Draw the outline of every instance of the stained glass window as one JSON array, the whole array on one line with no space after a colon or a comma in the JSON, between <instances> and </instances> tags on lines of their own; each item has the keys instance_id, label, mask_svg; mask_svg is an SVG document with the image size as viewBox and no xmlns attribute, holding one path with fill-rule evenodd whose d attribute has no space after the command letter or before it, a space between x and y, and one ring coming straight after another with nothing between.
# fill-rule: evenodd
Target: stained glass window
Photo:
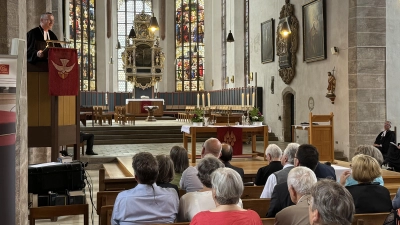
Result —
<instances>
[{"instance_id":1,"label":"stained glass window","mask_svg":"<svg viewBox=\"0 0 400 225\"><path fill-rule=\"evenodd\" d=\"M204 78L205 72L204 64L205 60L204 55L204 0L175 0L175 22L176 56L176 88L175 86L176 91L204 91Z\"/></svg>"},{"instance_id":2,"label":"stained glass window","mask_svg":"<svg viewBox=\"0 0 400 225\"><path fill-rule=\"evenodd\" d=\"M78 60L80 71L80 90L87 91L96 91L96 50L95 27L95 0L69 0L69 38L72 42L72 47L76 48L78 52Z\"/></svg>"},{"instance_id":3,"label":"stained glass window","mask_svg":"<svg viewBox=\"0 0 400 225\"><path fill-rule=\"evenodd\" d=\"M133 85L125 80L125 75L123 67L122 59L121 55L126 45L126 37L128 36L131 29L133 25L135 15L143 12L146 14L152 15L152 0L119 0L118 5L118 20L117 31L118 39L121 45L121 49L118 50L118 91L125 92L129 92L133 90Z\"/></svg>"}]
</instances>

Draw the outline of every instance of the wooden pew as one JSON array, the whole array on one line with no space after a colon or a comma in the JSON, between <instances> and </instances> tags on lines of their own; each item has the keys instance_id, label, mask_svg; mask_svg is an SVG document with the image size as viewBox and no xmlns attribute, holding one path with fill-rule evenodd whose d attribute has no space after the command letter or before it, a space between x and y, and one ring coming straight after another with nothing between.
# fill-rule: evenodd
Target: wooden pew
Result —
<instances>
[{"instance_id":1,"label":"wooden pew","mask_svg":"<svg viewBox=\"0 0 400 225\"><path fill-rule=\"evenodd\" d=\"M389 213L371 213L369 214L355 214L353 220L352 225L374 225L383 224L383 223L385 220Z\"/></svg>"},{"instance_id":2,"label":"wooden pew","mask_svg":"<svg viewBox=\"0 0 400 225\"><path fill-rule=\"evenodd\" d=\"M99 225L111 225L111 220L113 208L113 206L102 206L102 208L100 210L100 216ZM275 219L276 218L261 218L262 224L265 225L274 225ZM181 222L179 223L174 223L170 225L188 225L191 223L189 222ZM161 224L152 224L155 225L163 225Z\"/></svg>"},{"instance_id":3,"label":"wooden pew","mask_svg":"<svg viewBox=\"0 0 400 225\"><path fill-rule=\"evenodd\" d=\"M89 223L89 211L88 204L78 204L76 205L52 206L37 207L33 207L29 209L30 211L29 215L30 225L35 225L35 220L38 219L51 219L55 217L65 216L72 215L79 215L83 214L84 216L84 225L88 225Z\"/></svg>"},{"instance_id":4,"label":"wooden pew","mask_svg":"<svg viewBox=\"0 0 400 225\"><path fill-rule=\"evenodd\" d=\"M262 218L266 217L266 215L270 206L270 199L242 199L243 207L243 209L249 209L253 210L258 213L261 219Z\"/></svg>"},{"instance_id":5,"label":"wooden pew","mask_svg":"<svg viewBox=\"0 0 400 225\"><path fill-rule=\"evenodd\" d=\"M242 194L241 199L259 199L264 188L264 186L245 186Z\"/></svg>"},{"instance_id":6,"label":"wooden pew","mask_svg":"<svg viewBox=\"0 0 400 225\"><path fill-rule=\"evenodd\" d=\"M109 177L106 177L106 173L104 168L99 169L99 191L107 191L126 190L131 189L137 185L137 182L134 177L128 177L114 178L110 179Z\"/></svg>"}]
</instances>

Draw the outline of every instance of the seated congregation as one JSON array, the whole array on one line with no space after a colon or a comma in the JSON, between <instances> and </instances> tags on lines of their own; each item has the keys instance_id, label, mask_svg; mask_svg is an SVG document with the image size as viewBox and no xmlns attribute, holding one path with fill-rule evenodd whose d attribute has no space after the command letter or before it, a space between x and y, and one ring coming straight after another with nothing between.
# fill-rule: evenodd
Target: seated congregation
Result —
<instances>
[{"instance_id":1,"label":"seated congregation","mask_svg":"<svg viewBox=\"0 0 400 225\"><path fill-rule=\"evenodd\" d=\"M254 185L264 186L260 199L266 198L270 200L265 210L266 215L260 215L256 209L252 210L246 207L241 197L245 188L243 181L243 169L232 166L229 162L232 156L232 147L227 144L221 144L216 138L211 138L205 141L201 154L201 159L196 166L189 166L186 148L175 146L171 149L170 156L160 155L154 157L151 153L143 152L134 155L132 164L138 185L131 189L120 192L116 198L112 211L111 224L115 225L146 224L163 224L181 222L186 222L192 224L275 224L352 224L357 215L363 213L384 213L385 217L393 208L397 209L400 204L400 191L396 196L392 203L388 189L384 187L380 166L383 160L381 152L373 146L359 146L351 162L352 172L344 172L337 182L334 167L319 162L319 153L314 146L307 144L300 145L295 143L290 143L283 152L278 146L273 144L269 145L265 152L265 159L269 162L267 166L260 168L256 176ZM260 219L264 217L273 217L270 219Z\"/></svg>"}]
</instances>

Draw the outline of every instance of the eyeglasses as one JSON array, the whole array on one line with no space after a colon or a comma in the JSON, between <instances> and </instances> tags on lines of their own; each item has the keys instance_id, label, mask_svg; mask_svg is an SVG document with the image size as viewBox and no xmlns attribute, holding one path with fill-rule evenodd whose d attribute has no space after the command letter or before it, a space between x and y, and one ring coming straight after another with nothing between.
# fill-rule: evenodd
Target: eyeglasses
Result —
<instances>
[{"instance_id":1,"label":"eyeglasses","mask_svg":"<svg viewBox=\"0 0 400 225\"><path fill-rule=\"evenodd\" d=\"M311 204L311 198L309 198L311 197L307 198L307 203L309 207Z\"/></svg>"},{"instance_id":2,"label":"eyeglasses","mask_svg":"<svg viewBox=\"0 0 400 225\"><path fill-rule=\"evenodd\" d=\"M44 19L50 22L54 22L54 19Z\"/></svg>"}]
</instances>

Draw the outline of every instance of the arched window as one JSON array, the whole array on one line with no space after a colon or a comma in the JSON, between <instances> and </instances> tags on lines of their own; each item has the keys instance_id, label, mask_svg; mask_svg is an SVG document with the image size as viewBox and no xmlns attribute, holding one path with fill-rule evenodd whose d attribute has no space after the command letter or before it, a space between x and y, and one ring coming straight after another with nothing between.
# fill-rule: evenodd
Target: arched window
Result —
<instances>
[{"instance_id":1,"label":"arched window","mask_svg":"<svg viewBox=\"0 0 400 225\"><path fill-rule=\"evenodd\" d=\"M146 14L152 15L152 0L119 0L118 3L117 24L118 22L117 31L118 39L121 45L121 49L118 50L118 91L127 92L133 91L133 85L129 82L126 81L123 66L121 55L126 45L126 37L128 36L133 25L135 15L143 12Z\"/></svg>"},{"instance_id":2,"label":"arched window","mask_svg":"<svg viewBox=\"0 0 400 225\"><path fill-rule=\"evenodd\" d=\"M176 0L175 11L175 29L176 51L176 88L175 86L176 91L204 91L204 76L205 74L204 61L204 0Z\"/></svg>"}]
</instances>

